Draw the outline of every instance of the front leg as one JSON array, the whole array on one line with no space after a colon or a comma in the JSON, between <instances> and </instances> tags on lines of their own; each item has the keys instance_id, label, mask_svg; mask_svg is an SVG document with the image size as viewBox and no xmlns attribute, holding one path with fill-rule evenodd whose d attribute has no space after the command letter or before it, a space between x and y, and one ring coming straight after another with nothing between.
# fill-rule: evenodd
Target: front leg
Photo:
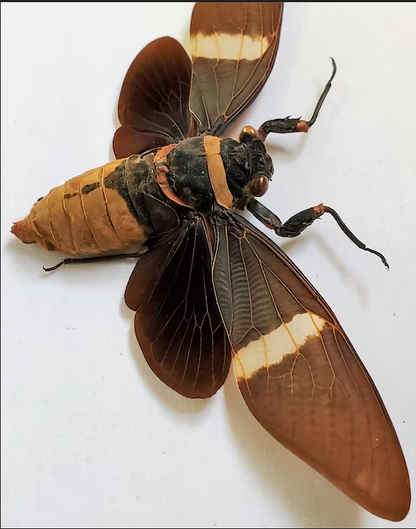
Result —
<instances>
[{"instance_id":1,"label":"front leg","mask_svg":"<svg viewBox=\"0 0 416 529\"><path fill-rule=\"evenodd\" d=\"M284 223L272 212L258 201L254 199L247 204L247 209L261 222L266 226L274 231L278 235L282 237L292 238L299 235L317 219L321 217L324 213L329 213L335 220L341 229L349 239L361 249L377 255L382 261L385 267L390 268L384 256L380 253L367 247L364 243L357 238L342 220L338 213L330 207L321 204L304 210L296 214L290 218Z\"/></svg>"},{"instance_id":2,"label":"front leg","mask_svg":"<svg viewBox=\"0 0 416 529\"><path fill-rule=\"evenodd\" d=\"M318 116L323 103L331 87L331 85L337 70L335 61L331 57L333 68L333 72L322 93L317 103L311 119L308 122L299 118L292 118L289 116L285 118L279 118L267 121L259 128L258 133L263 142L269 133L279 133L283 134L287 133L304 132L308 132L309 128L314 124Z\"/></svg>"}]
</instances>

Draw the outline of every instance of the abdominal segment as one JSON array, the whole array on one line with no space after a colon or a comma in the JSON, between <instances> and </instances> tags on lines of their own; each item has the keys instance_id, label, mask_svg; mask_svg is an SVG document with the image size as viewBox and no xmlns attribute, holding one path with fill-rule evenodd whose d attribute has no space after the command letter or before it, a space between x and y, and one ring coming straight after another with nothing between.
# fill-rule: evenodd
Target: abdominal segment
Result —
<instances>
[{"instance_id":1,"label":"abdominal segment","mask_svg":"<svg viewBox=\"0 0 416 529\"><path fill-rule=\"evenodd\" d=\"M50 251L57 251L67 254L81 254L90 255L113 251L122 250L130 246L144 243L148 236L148 231L145 222L138 220L144 217L137 213L130 198L128 177L147 174L142 165L147 163L136 154L127 159L117 160L68 180L65 184L53 189L33 206L28 216L22 220L13 224L11 231L24 243L38 243Z\"/></svg>"}]
</instances>

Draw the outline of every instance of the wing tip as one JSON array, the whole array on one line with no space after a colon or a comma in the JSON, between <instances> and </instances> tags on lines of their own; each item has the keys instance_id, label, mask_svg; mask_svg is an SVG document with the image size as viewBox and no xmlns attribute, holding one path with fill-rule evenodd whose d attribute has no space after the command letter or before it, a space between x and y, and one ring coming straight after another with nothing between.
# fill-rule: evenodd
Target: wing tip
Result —
<instances>
[{"instance_id":1,"label":"wing tip","mask_svg":"<svg viewBox=\"0 0 416 529\"><path fill-rule=\"evenodd\" d=\"M370 512L375 515L383 519L395 522L399 522L405 519L409 513L411 501L410 496L406 502L406 505L401 506L396 509L387 509L383 506L373 509L363 506L365 508Z\"/></svg>"},{"instance_id":2,"label":"wing tip","mask_svg":"<svg viewBox=\"0 0 416 529\"><path fill-rule=\"evenodd\" d=\"M401 501L399 505L395 506L391 506L390 508L386 509L383 503L381 506L381 510L382 514L373 513L383 518L391 521L398 522L404 520L407 516L410 510L411 504L411 493L409 476L407 474L407 481L405 486L405 490L406 489L400 497Z\"/></svg>"}]
</instances>

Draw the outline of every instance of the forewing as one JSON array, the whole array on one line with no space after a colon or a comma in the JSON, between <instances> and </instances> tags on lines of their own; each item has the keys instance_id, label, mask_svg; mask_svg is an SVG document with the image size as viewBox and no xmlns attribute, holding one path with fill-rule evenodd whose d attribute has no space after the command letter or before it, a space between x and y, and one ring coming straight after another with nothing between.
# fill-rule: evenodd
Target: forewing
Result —
<instances>
[{"instance_id":1,"label":"forewing","mask_svg":"<svg viewBox=\"0 0 416 529\"><path fill-rule=\"evenodd\" d=\"M195 398L206 398L214 394L223 384L229 371L231 358L229 341L223 325L213 290L211 271L212 257L204 221L198 219L191 223L184 221L139 259L128 283L125 296L127 306L136 311L135 328L137 340L150 367L158 377L170 387L186 397Z\"/></svg>"},{"instance_id":2,"label":"forewing","mask_svg":"<svg viewBox=\"0 0 416 529\"><path fill-rule=\"evenodd\" d=\"M222 135L226 129L247 106L251 104L262 88L273 67L278 47L283 9L283 3L263 2L232 3L228 2L197 2L194 8L191 23L191 47L193 67L191 98L190 107L200 122L199 131L212 130L214 134Z\"/></svg>"},{"instance_id":3,"label":"forewing","mask_svg":"<svg viewBox=\"0 0 416 529\"><path fill-rule=\"evenodd\" d=\"M118 109L118 114L121 126L115 133L113 144L115 156L120 159L135 153L141 153L152 148L165 146L188 137L191 133L192 121L189 109L189 100L192 66L189 57L179 42L169 37L165 37L153 41L140 52L131 65L126 75L120 94Z\"/></svg>"},{"instance_id":4,"label":"forewing","mask_svg":"<svg viewBox=\"0 0 416 529\"><path fill-rule=\"evenodd\" d=\"M392 423L374 384L332 311L314 288L283 252L271 241L246 221L236 215L232 218L234 226L218 225L213 269L215 290L234 354L233 359L234 371L242 394L253 415L277 440L319 472L351 498L372 513L389 520L401 520L407 515L410 503L410 486L405 460Z\"/></svg>"}]
</instances>

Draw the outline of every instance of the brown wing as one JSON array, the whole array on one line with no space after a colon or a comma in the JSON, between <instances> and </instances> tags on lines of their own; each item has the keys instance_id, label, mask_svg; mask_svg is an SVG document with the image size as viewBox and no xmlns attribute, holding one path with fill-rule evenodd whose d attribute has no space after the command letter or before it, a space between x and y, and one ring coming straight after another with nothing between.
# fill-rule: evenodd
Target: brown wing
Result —
<instances>
[{"instance_id":1,"label":"brown wing","mask_svg":"<svg viewBox=\"0 0 416 529\"><path fill-rule=\"evenodd\" d=\"M200 122L199 131L212 130L214 134L221 135L232 122L247 106L251 104L262 88L270 73L275 61L279 40L283 8L283 3L265 2L232 3L228 2L197 2L193 11L191 26L191 46L193 65L191 100L190 107Z\"/></svg>"},{"instance_id":2,"label":"brown wing","mask_svg":"<svg viewBox=\"0 0 416 529\"><path fill-rule=\"evenodd\" d=\"M410 487L406 463L392 423L374 384L332 311L319 294L283 252L271 241L247 222L235 215L234 227L218 226L213 270L216 293L234 353L234 370L242 395L254 416L277 440L319 472L361 506L380 517L396 521L405 518L410 506Z\"/></svg>"},{"instance_id":3,"label":"brown wing","mask_svg":"<svg viewBox=\"0 0 416 529\"><path fill-rule=\"evenodd\" d=\"M217 305L213 289L211 273L211 254L203 220L199 218L192 222L184 221L167 235L139 259L128 283L125 296L127 305L133 310L137 311L135 321L136 337L150 367L163 382L184 396L192 398L206 398L212 396L223 384L228 374L231 360L230 347Z\"/></svg>"},{"instance_id":4,"label":"brown wing","mask_svg":"<svg viewBox=\"0 0 416 529\"><path fill-rule=\"evenodd\" d=\"M118 108L119 119L122 126L116 131L113 142L114 151L116 158L123 158L135 153L139 154L155 147L161 147L186 138L190 133L192 121L189 109L189 100L192 66L189 58L183 47L174 39L166 37L153 41L140 52L131 65L127 73L121 90Z\"/></svg>"}]
</instances>

